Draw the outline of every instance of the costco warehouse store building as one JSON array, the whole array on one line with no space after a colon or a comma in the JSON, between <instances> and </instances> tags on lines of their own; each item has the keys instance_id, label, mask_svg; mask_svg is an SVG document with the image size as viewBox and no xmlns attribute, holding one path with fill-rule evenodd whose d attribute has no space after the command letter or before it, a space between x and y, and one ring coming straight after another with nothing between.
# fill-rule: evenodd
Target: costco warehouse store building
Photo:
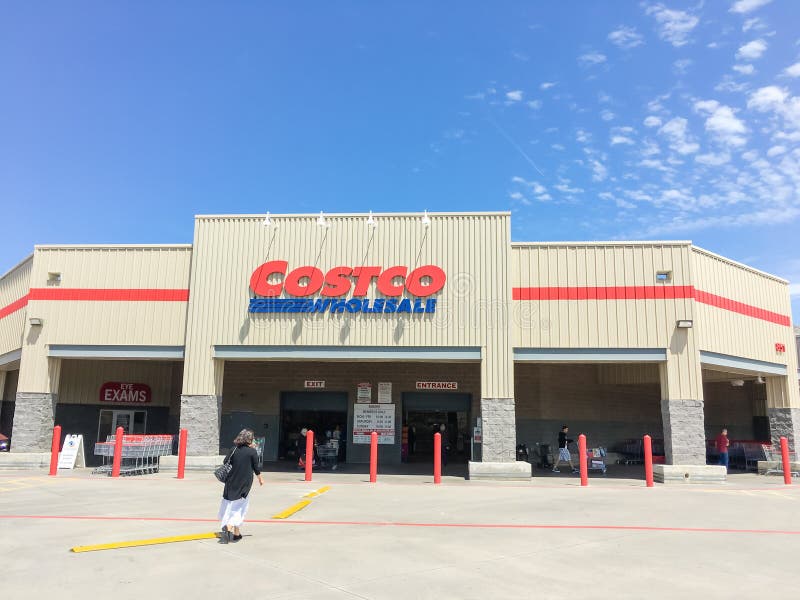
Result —
<instances>
[{"instance_id":1,"label":"costco warehouse store building","mask_svg":"<svg viewBox=\"0 0 800 600\"><path fill-rule=\"evenodd\" d=\"M302 424L321 432L339 427L346 440L341 457L352 464L368 461L366 422L381 428L381 462L429 461L431 430L445 423L453 461L468 461L470 478L530 476L528 464L515 462L516 441L552 443L562 422L589 436L589 445L614 448L646 432L663 441L664 465L657 465L657 478L705 481L724 478L723 469L706 465L706 441L727 426L733 439L770 441L787 435L793 448L800 431L800 397L787 282L683 242L511 242L509 213L448 213L444 214L198 216L192 245L126 246L42 246L0 279L0 431L11 437L12 460L48 451L53 424L83 435L88 449L119 425L135 433L175 433L180 426L189 429L189 464L215 464L221 450L244 425L266 439L264 460L288 459ZM472 451L474 434L481 435L480 452ZM410 429L417 444L403 445Z\"/></svg>"}]
</instances>

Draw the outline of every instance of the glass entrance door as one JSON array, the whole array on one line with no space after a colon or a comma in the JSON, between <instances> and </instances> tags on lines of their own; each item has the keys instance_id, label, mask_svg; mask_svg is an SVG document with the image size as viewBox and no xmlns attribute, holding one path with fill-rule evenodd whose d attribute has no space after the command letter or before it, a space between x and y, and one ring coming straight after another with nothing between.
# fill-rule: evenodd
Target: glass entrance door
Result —
<instances>
[{"instance_id":1,"label":"glass entrance door","mask_svg":"<svg viewBox=\"0 0 800 600\"><path fill-rule=\"evenodd\" d=\"M100 413L98 431L98 441L105 441L109 435L113 435L118 427L123 427L125 434L142 434L146 433L146 423L147 411L141 410L123 410L101 409Z\"/></svg>"}]
</instances>

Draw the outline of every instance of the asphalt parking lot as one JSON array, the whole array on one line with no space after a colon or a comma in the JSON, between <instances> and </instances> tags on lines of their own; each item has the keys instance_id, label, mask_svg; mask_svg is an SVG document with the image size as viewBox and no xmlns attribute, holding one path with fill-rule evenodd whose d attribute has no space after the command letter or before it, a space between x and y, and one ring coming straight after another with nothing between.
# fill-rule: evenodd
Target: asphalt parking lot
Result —
<instances>
[{"instance_id":1,"label":"asphalt parking lot","mask_svg":"<svg viewBox=\"0 0 800 600\"><path fill-rule=\"evenodd\" d=\"M238 594L274 599L307 598L588 598L747 597L798 598L794 577L800 546L799 486L785 486L781 477L735 476L724 486L657 486L649 490L639 480L594 478L582 489L576 477L536 477L529 483L470 482L449 476L437 487L428 476L385 476L372 486L362 474L316 473L312 483L304 483L299 473L268 473L266 486L254 489L242 543L223 545L212 539L82 553L69 552L76 546L215 532L221 486L210 474L189 472L183 481L168 473L114 480L82 470L52 478L41 472L0 472L0 530L3 534L2 595L13 599L45 594L108 596L127 598L187 596L201 598ZM328 488L303 509L282 521L271 518L316 490Z\"/></svg>"}]
</instances>

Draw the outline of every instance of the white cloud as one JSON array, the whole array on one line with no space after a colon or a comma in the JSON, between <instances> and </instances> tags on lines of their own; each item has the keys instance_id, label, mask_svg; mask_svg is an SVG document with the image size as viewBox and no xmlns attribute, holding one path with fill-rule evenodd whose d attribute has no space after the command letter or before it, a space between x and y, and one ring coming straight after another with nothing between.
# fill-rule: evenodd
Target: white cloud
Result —
<instances>
[{"instance_id":1,"label":"white cloud","mask_svg":"<svg viewBox=\"0 0 800 600\"><path fill-rule=\"evenodd\" d=\"M691 137L687 132L688 121L684 118L680 117L675 117L662 126L659 131L669 142L671 150L672 149L680 154L690 154L695 153L699 150L699 146Z\"/></svg>"},{"instance_id":2,"label":"white cloud","mask_svg":"<svg viewBox=\"0 0 800 600\"><path fill-rule=\"evenodd\" d=\"M527 106L534 110L538 110L542 108L542 102L539 100L533 100L527 102Z\"/></svg>"},{"instance_id":3,"label":"white cloud","mask_svg":"<svg viewBox=\"0 0 800 600\"><path fill-rule=\"evenodd\" d=\"M585 144L591 142L591 134L584 130L580 129L576 133L576 140L581 143Z\"/></svg>"},{"instance_id":4,"label":"white cloud","mask_svg":"<svg viewBox=\"0 0 800 600\"><path fill-rule=\"evenodd\" d=\"M720 166L729 162L731 158L729 153L724 152L719 154L709 153L695 156L696 162L710 166Z\"/></svg>"},{"instance_id":5,"label":"white cloud","mask_svg":"<svg viewBox=\"0 0 800 600\"><path fill-rule=\"evenodd\" d=\"M602 120L606 121L610 121L614 119L615 117L614 113L607 109L605 109L601 111L600 116Z\"/></svg>"},{"instance_id":6,"label":"white cloud","mask_svg":"<svg viewBox=\"0 0 800 600\"><path fill-rule=\"evenodd\" d=\"M707 48L712 49L716 49L720 47L720 44L717 42L712 42L708 44L707 43Z\"/></svg>"},{"instance_id":7,"label":"white cloud","mask_svg":"<svg viewBox=\"0 0 800 600\"><path fill-rule=\"evenodd\" d=\"M643 36L638 33L634 27L620 26L619 28L609 33L608 38L610 42L623 49L630 49L643 44Z\"/></svg>"},{"instance_id":8,"label":"white cloud","mask_svg":"<svg viewBox=\"0 0 800 600\"><path fill-rule=\"evenodd\" d=\"M592 160L591 162L593 174L592 179L599 182L603 181L607 178L608 174L607 168L603 164L596 160Z\"/></svg>"},{"instance_id":9,"label":"white cloud","mask_svg":"<svg viewBox=\"0 0 800 600\"><path fill-rule=\"evenodd\" d=\"M657 143L651 140L645 140L642 145L640 149L643 156L652 156L660 153L660 149Z\"/></svg>"},{"instance_id":10,"label":"white cloud","mask_svg":"<svg viewBox=\"0 0 800 600\"><path fill-rule=\"evenodd\" d=\"M607 57L599 52L594 51L581 55L578 59L578 61L582 66L587 67L595 66L606 62Z\"/></svg>"},{"instance_id":11,"label":"white cloud","mask_svg":"<svg viewBox=\"0 0 800 600\"><path fill-rule=\"evenodd\" d=\"M662 125L662 121L658 116L650 116L646 117L643 123L646 127L658 127Z\"/></svg>"},{"instance_id":12,"label":"white cloud","mask_svg":"<svg viewBox=\"0 0 800 600\"><path fill-rule=\"evenodd\" d=\"M541 91L542 90L546 90L551 88L557 85L557 83L555 82L543 82L540 86Z\"/></svg>"},{"instance_id":13,"label":"white cloud","mask_svg":"<svg viewBox=\"0 0 800 600\"><path fill-rule=\"evenodd\" d=\"M570 187L570 183L567 179L561 183L554 186L555 189L563 193L568 194L573 194L582 193L585 191L581 188L577 188Z\"/></svg>"},{"instance_id":14,"label":"white cloud","mask_svg":"<svg viewBox=\"0 0 800 600\"><path fill-rule=\"evenodd\" d=\"M663 164L661 160L653 159L644 159L638 163L638 165L646 168L650 168L666 172L672 170Z\"/></svg>"},{"instance_id":15,"label":"white cloud","mask_svg":"<svg viewBox=\"0 0 800 600\"><path fill-rule=\"evenodd\" d=\"M681 75L687 73L689 68L693 63L692 59L678 59L673 64L673 71L677 74Z\"/></svg>"},{"instance_id":16,"label":"white cloud","mask_svg":"<svg viewBox=\"0 0 800 600\"><path fill-rule=\"evenodd\" d=\"M565 149L565 147L563 145L559 144L553 144L551 145L552 149L559 151L564 151Z\"/></svg>"},{"instance_id":17,"label":"white cloud","mask_svg":"<svg viewBox=\"0 0 800 600\"><path fill-rule=\"evenodd\" d=\"M506 93L506 98L511 102L518 102L522 100L523 96L523 92L520 90L514 90Z\"/></svg>"},{"instance_id":18,"label":"white cloud","mask_svg":"<svg viewBox=\"0 0 800 600\"><path fill-rule=\"evenodd\" d=\"M732 67L733 70L745 75L749 75L753 74L755 70L753 64L743 64L741 65L737 64Z\"/></svg>"},{"instance_id":19,"label":"white cloud","mask_svg":"<svg viewBox=\"0 0 800 600\"><path fill-rule=\"evenodd\" d=\"M798 62L786 68L783 72L783 74L789 77L795 78L800 77L800 62Z\"/></svg>"},{"instance_id":20,"label":"white cloud","mask_svg":"<svg viewBox=\"0 0 800 600\"><path fill-rule=\"evenodd\" d=\"M634 140L626 136L622 135L612 135L610 142L611 146L618 145L633 145L635 144Z\"/></svg>"},{"instance_id":21,"label":"white cloud","mask_svg":"<svg viewBox=\"0 0 800 600\"><path fill-rule=\"evenodd\" d=\"M758 153L754 150L750 150L741 154L742 159L747 160L745 161L751 162L755 161L758 157Z\"/></svg>"},{"instance_id":22,"label":"white cloud","mask_svg":"<svg viewBox=\"0 0 800 600\"><path fill-rule=\"evenodd\" d=\"M718 141L726 145L737 147L743 146L746 141L745 135L747 131L745 124L735 116L733 109L714 100L696 101L694 107L696 111L707 115L705 126L706 131Z\"/></svg>"},{"instance_id":23,"label":"white cloud","mask_svg":"<svg viewBox=\"0 0 800 600\"><path fill-rule=\"evenodd\" d=\"M664 40L676 47L680 47L689 43L689 36L693 29L699 24L699 18L687 12L683 11L668 9L662 3L647 7L646 12L647 15L652 15L656 20L659 26L659 36Z\"/></svg>"},{"instance_id":24,"label":"white cloud","mask_svg":"<svg viewBox=\"0 0 800 600\"><path fill-rule=\"evenodd\" d=\"M758 39L747 43L739 48L736 55L737 58L747 60L754 60L760 58L767 48L767 44L763 39Z\"/></svg>"},{"instance_id":25,"label":"white cloud","mask_svg":"<svg viewBox=\"0 0 800 600\"><path fill-rule=\"evenodd\" d=\"M751 12L771 2L771 0L737 0L730 9L730 12L742 14Z\"/></svg>"},{"instance_id":26,"label":"white cloud","mask_svg":"<svg viewBox=\"0 0 800 600\"><path fill-rule=\"evenodd\" d=\"M787 153L787 148L781 145L777 145L770 148L767 152L767 157L773 157L781 155Z\"/></svg>"},{"instance_id":27,"label":"white cloud","mask_svg":"<svg viewBox=\"0 0 800 600\"><path fill-rule=\"evenodd\" d=\"M524 195L522 193L514 191L516 192L510 192L509 197L513 200L519 200L524 199Z\"/></svg>"},{"instance_id":28,"label":"white cloud","mask_svg":"<svg viewBox=\"0 0 800 600\"><path fill-rule=\"evenodd\" d=\"M752 108L758 111L763 112L776 109L780 106L784 104L789 95L787 90L774 86L766 86L751 94L747 104L748 108Z\"/></svg>"},{"instance_id":29,"label":"white cloud","mask_svg":"<svg viewBox=\"0 0 800 600\"><path fill-rule=\"evenodd\" d=\"M761 30L766 28L766 24L758 17L754 17L745 21L742 27L742 31L746 33L751 30Z\"/></svg>"}]
</instances>

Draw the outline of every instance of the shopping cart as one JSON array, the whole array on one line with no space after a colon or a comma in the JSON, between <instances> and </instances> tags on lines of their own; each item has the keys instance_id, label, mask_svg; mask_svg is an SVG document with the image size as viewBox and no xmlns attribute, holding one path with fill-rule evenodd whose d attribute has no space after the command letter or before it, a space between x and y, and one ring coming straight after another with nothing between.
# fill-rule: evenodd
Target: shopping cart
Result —
<instances>
[{"instance_id":1,"label":"shopping cart","mask_svg":"<svg viewBox=\"0 0 800 600\"><path fill-rule=\"evenodd\" d=\"M325 444L317 446L317 453L319 460L320 468L328 468L332 470L336 470L338 466L338 460L339 444L338 440L330 440Z\"/></svg>"},{"instance_id":2,"label":"shopping cart","mask_svg":"<svg viewBox=\"0 0 800 600\"><path fill-rule=\"evenodd\" d=\"M605 447L598 447L587 450L587 469L590 471L599 471L605 476L607 469L605 458L607 453Z\"/></svg>"},{"instance_id":3,"label":"shopping cart","mask_svg":"<svg viewBox=\"0 0 800 600\"><path fill-rule=\"evenodd\" d=\"M159 471L159 461L161 456L172 454L173 435L123 435L120 469L120 475L138 475L155 473ZM115 444L115 435L109 435L106 442L95 443L94 454L102 457L104 463L94 469L93 473L106 474L110 475L113 469L113 463Z\"/></svg>"},{"instance_id":4,"label":"shopping cart","mask_svg":"<svg viewBox=\"0 0 800 600\"><path fill-rule=\"evenodd\" d=\"M763 445L762 447L768 465L763 475L779 474L783 475L783 470L782 453L780 447L775 448L771 445ZM797 458L795 452L789 452L789 461L790 465L796 462ZM791 470L791 477L799 477L800 475L799 471ZM775 466L769 466L770 463L774 463Z\"/></svg>"}]
</instances>

